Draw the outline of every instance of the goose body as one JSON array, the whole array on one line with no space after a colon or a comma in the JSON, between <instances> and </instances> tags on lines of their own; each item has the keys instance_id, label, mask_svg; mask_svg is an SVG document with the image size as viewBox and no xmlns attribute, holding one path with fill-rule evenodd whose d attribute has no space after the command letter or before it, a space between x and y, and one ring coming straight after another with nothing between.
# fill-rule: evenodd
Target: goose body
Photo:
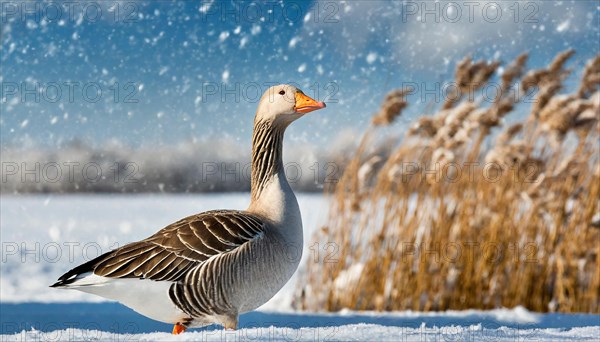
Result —
<instances>
[{"instance_id":1,"label":"goose body","mask_svg":"<svg viewBox=\"0 0 600 342\"><path fill-rule=\"evenodd\" d=\"M256 309L274 296L285 284L297 269L302 253L303 237L300 211L295 196L286 179L281 156L284 130L291 122L308 112L325 107L324 103L313 100L291 85L280 85L269 88L260 101L255 118L252 147L251 203L247 210L214 210L187 217L167 226L148 238L129 244L100 256L65 273L52 287L80 290L118 301L143 315L158 321L175 324L174 334L188 327L199 327L216 323L228 328L236 328L239 314Z\"/></svg>"}]
</instances>

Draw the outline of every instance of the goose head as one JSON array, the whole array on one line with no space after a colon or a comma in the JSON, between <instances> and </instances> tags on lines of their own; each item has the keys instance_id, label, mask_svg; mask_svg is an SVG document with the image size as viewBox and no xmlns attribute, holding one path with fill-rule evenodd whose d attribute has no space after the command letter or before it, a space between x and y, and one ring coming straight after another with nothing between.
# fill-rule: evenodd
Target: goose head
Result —
<instances>
[{"instance_id":1,"label":"goose head","mask_svg":"<svg viewBox=\"0 0 600 342\"><path fill-rule=\"evenodd\" d=\"M324 102L317 101L306 95L299 89L291 85L282 84L271 87L265 91L259 103L256 114L255 122L270 122L278 125L287 126L292 122L305 114L315 110L321 109L326 107Z\"/></svg>"}]
</instances>

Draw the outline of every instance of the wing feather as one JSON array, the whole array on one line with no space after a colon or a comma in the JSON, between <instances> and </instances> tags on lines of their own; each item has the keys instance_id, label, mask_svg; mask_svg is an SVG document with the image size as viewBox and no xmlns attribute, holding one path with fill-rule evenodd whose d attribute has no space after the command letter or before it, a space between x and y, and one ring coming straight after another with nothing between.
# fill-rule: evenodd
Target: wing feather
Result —
<instances>
[{"instance_id":1,"label":"wing feather","mask_svg":"<svg viewBox=\"0 0 600 342\"><path fill-rule=\"evenodd\" d=\"M175 281L183 279L186 274L210 258L236 249L260 235L265 230L265 221L256 215L238 211L210 211L182 219L162 229L155 234L146 239L129 244L100 256L65 273L54 286L60 286L69 284L79 275L88 272L92 272L97 275L114 278L140 278L156 280Z\"/></svg>"}]
</instances>

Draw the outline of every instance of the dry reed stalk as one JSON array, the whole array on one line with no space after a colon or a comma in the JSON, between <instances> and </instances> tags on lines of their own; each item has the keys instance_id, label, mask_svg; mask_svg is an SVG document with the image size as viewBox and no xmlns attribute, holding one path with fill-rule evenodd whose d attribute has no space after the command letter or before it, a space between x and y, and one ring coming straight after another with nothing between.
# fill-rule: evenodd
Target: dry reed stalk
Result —
<instances>
[{"instance_id":1,"label":"dry reed stalk","mask_svg":"<svg viewBox=\"0 0 600 342\"><path fill-rule=\"evenodd\" d=\"M583 77L578 92L579 97L583 98L597 90L597 89L600 84L600 53L595 58L587 63L585 68Z\"/></svg>"},{"instance_id":2,"label":"dry reed stalk","mask_svg":"<svg viewBox=\"0 0 600 342\"><path fill-rule=\"evenodd\" d=\"M379 126L382 125L388 125L392 123L401 113L401 112L408 104L405 99L406 94L407 96L408 90L406 89L397 89L388 93L385 98L378 113L372 117L372 123Z\"/></svg>"},{"instance_id":3,"label":"dry reed stalk","mask_svg":"<svg viewBox=\"0 0 600 342\"><path fill-rule=\"evenodd\" d=\"M496 61L489 63L482 61L473 62L470 57L467 57L458 63L455 75L455 81L459 91L458 96L451 96L447 98L443 106L443 109L449 109L454 107L460 100L464 98L463 94L469 94L485 85L501 63Z\"/></svg>"},{"instance_id":4,"label":"dry reed stalk","mask_svg":"<svg viewBox=\"0 0 600 342\"><path fill-rule=\"evenodd\" d=\"M519 79L522 75L528 58L528 53L523 53L516 58L505 70L501 76L501 96L507 96L508 90L512 85L515 80Z\"/></svg>"},{"instance_id":5,"label":"dry reed stalk","mask_svg":"<svg viewBox=\"0 0 600 342\"><path fill-rule=\"evenodd\" d=\"M328 224L315 237L315 241L333 243L338 247L337 263L310 260L295 301L297 308L335 311L344 308L363 310L435 310L524 306L535 311L600 312L600 222L600 148L597 143L600 136L600 94L595 76L598 72L595 60L587 64L582 83L576 94L558 95L565 75L564 65L573 52L567 51L557 56L547 69L527 73L522 83L529 87L551 87L541 94L544 104L534 104L526 122L504 127L504 117L512 114L515 101L503 97L485 109L479 102L467 100L448 102L433 116L419 118L399 145L393 151L390 146L372 148L375 127L369 128L333 194ZM457 66L457 84L467 84L471 81L487 82L498 66L494 63L472 62L468 57ZM396 116L398 96L388 96L374 122L389 124ZM523 72L526 56L521 54L502 76L503 87L510 87ZM456 163L475 162L468 175L448 168ZM505 128L489 145L481 144L491 133L493 127ZM554 146L547 143L558 136ZM536 134L527 131L528 124Z\"/></svg>"}]
</instances>

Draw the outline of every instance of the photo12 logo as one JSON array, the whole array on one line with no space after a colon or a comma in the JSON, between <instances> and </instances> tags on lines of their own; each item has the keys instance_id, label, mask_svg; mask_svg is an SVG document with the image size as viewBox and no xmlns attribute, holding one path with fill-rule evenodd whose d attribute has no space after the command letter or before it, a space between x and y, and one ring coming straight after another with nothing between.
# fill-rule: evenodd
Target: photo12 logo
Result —
<instances>
[{"instance_id":1,"label":"photo12 logo","mask_svg":"<svg viewBox=\"0 0 600 342\"><path fill-rule=\"evenodd\" d=\"M479 22L496 23L509 18L515 23L538 23L539 4L533 1L408 1L402 3L402 22L404 23L412 21L436 23L470 23Z\"/></svg>"},{"instance_id":2,"label":"photo12 logo","mask_svg":"<svg viewBox=\"0 0 600 342\"><path fill-rule=\"evenodd\" d=\"M264 92L270 87L277 85L279 83L267 82L261 84L256 82L238 83L229 84L224 82L205 82L202 84L201 95L198 102L205 103L211 101L241 103L239 102L258 103ZM315 99L328 103L337 103L339 99L335 96L339 93L339 85L334 82L328 82L323 84L316 82L306 87L304 87L294 82L289 82L287 83L304 90L307 95Z\"/></svg>"},{"instance_id":3,"label":"photo12 logo","mask_svg":"<svg viewBox=\"0 0 600 342\"><path fill-rule=\"evenodd\" d=\"M80 82L76 81L54 82L10 82L1 82L0 91L0 103L38 103L42 102L53 103L73 103L79 101L90 103L95 103L104 98L115 103L123 103L130 104L139 102L138 93L144 86L135 82L127 82L123 83L115 82L111 84L105 84L97 82Z\"/></svg>"},{"instance_id":4,"label":"photo12 logo","mask_svg":"<svg viewBox=\"0 0 600 342\"><path fill-rule=\"evenodd\" d=\"M246 23L254 24L273 23L283 21L290 23L296 23L309 22L329 24L334 24L339 22L340 2L334 1L316 1L310 6L306 5L310 2L297 0L287 1L236 1L202 0L199 8L201 22L221 21L225 22Z\"/></svg>"},{"instance_id":5,"label":"photo12 logo","mask_svg":"<svg viewBox=\"0 0 600 342\"><path fill-rule=\"evenodd\" d=\"M9 337L15 341L137 341L135 334L141 333L140 326L135 322L125 322L119 321L115 318L112 318L101 323L92 320L88 321L87 320L66 322L62 321L30 321L26 322L20 321L2 321L0 326L3 333L15 334ZM6 341L3 334L1 341Z\"/></svg>"},{"instance_id":6,"label":"photo12 logo","mask_svg":"<svg viewBox=\"0 0 600 342\"><path fill-rule=\"evenodd\" d=\"M8 161L1 162L1 181L3 185L9 182L34 183L58 183L62 182L77 183L81 182L94 183L107 179L116 183L137 183L139 180L136 175L139 170L139 166L133 162L127 162L123 163L115 162L109 165L102 165L99 163L93 162L79 163L81 162L69 161L60 163L56 162L48 162L44 163L38 162L22 162L20 163Z\"/></svg>"},{"instance_id":7,"label":"photo12 logo","mask_svg":"<svg viewBox=\"0 0 600 342\"><path fill-rule=\"evenodd\" d=\"M0 23L6 23L18 21L26 23L28 28L34 28L40 24L57 23L61 26L67 23L73 23L77 25L84 23L94 23L103 20L110 22L121 22L125 23L139 21L139 3L135 1L34 1L2 1L0 4Z\"/></svg>"},{"instance_id":8,"label":"photo12 logo","mask_svg":"<svg viewBox=\"0 0 600 342\"><path fill-rule=\"evenodd\" d=\"M86 261L92 260L97 257L111 250L117 249L120 245L116 242L104 249L98 242L83 242L67 241L60 244L56 242L25 242L3 241L1 244L1 258L3 264L12 263L38 263L42 262L49 263L57 263L67 261L71 264L82 258Z\"/></svg>"}]
</instances>

